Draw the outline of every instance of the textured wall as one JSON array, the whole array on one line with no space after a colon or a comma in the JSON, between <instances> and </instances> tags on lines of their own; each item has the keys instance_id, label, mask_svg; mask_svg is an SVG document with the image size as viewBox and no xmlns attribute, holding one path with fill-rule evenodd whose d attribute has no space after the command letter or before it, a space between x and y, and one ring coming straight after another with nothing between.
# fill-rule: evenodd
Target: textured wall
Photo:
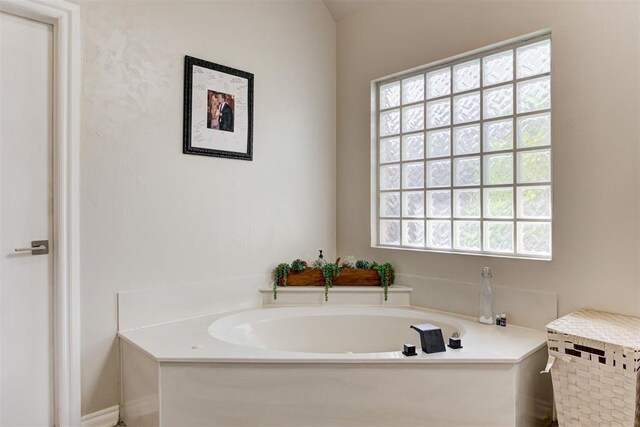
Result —
<instances>
[{"instance_id":1,"label":"textured wall","mask_svg":"<svg viewBox=\"0 0 640 427\"><path fill-rule=\"evenodd\" d=\"M479 282L482 265L491 265L496 285L558 293L560 315L583 306L624 313L640 315L640 149L639 103L640 83L640 2L627 1L384 1L338 22L338 248L341 254L353 253L394 262L402 273L463 282ZM370 248L370 80L545 28L551 28L553 40L553 94L554 216L553 261L549 262ZM421 295L419 300L428 302L429 295ZM425 290L417 288L414 293L419 295Z\"/></svg>"},{"instance_id":2,"label":"textured wall","mask_svg":"<svg viewBox=\"0 0 640 427\"><path fill-rule=\"evenodd\" d=\"M336 72L335 23L320 1L243 2L233 1L199 2L103 2L81 1L83 49L83 90L81 150L82 207L82 410L84 415L118 403L118 359L116 341L116 292L229 277L267 274L276 262L302 256L313 258L318 247L335 254L335 78ZM185 54L255 73L254 162L182 155L183 62ZM257 298L257 288L266 283L255 283L254 289L238 289L238 298Z\"/></svg>"}]
</instances>

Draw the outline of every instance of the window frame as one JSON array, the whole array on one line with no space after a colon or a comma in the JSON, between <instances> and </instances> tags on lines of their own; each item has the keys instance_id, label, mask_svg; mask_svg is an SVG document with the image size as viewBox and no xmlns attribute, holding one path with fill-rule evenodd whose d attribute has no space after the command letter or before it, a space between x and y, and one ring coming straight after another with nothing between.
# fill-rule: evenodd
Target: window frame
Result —
<instances>
[{"instance_id":1,"label":"window frame","mask_svg":"<svg viewBox=\"0 0 640 427\"><path fill-rule=\"evenodd\" d=\"M546 40L552 43L551 31L547 29L498 43L371 81L371 231L371 247L424 252L463 254L467 255L551 261L553 253L553 137L549 144L530 147L518 147L518 118L546 114L550 114L550 136L553 132L553 92L550 88L550 108L520 113L517 107L518 87L520 83L548 77L552 89L553 59L549 72L518 78L516 65L518 48ZM427 162L438 159L450 161L450 186L428 189L426 183L420 188L413 189L403 188L403 164L418 161L423 162L425 182L427 178ZM448 95L427 98L426 77L422 101L403 104L402 81L408 79L447 68L450 69L450 90ZM517 153L549 149L550 169L549 181L530 183L518 183ZM548 186L550 190L550 214L548 219L537 218L525 219L518 216L518 188ZM522 223L550 223L550 254L519 253L518 223ZM511 218L485 218L483 190L488 188L511 188L513 195L513 214ZM511 79L484 86L483 58L509 50L513 52L513 74ZM498 252L485 250L485 221L505 222L513 224L513 252ZM484 184L485 156L494 154L511 154L513 163L511 184ZM512 120L512 147L506 150L484 151L484 123L503 120ZM485 119L484 114L484 95L486 90L506 86L511 85L513 101L511 114ZM480 189L480 218L459 218L454 213L454 192L461 189ZM456 65L468 62L479 59L480 69L480 82L478 87L454 93L453 80L453 70ZM481 250L455 249L455 221L479 221ZM471 186L456 186L454 180L454 161L461 158L480 158L480 184ZM478 125L480 130L480 152L456 155L454 144L454 129L469 125ZM476 92L480 94L479 119L455 124L453 104L455 97ZM450 216L446 218L432 218L427 213L427 191L439 189L450 191ZM428 221L438 219L450 221L450 248L438 248L428 247ZM450 152L448 156L427 157L427 131L448 129L450 137ZM427 103L439 100L450 100L449 125L427 128ZM403 220L421 219L424 223L424 246L403 246ZM403 194L407 191L422 191L424 195L424 215L420 218L407 217L404 213ZM422 104L424 124L422 130L403 132L403 108ZM403 136L422 133L424 156L419 159L403 160ZM396 245L380 243L381 221L385 219L398 220L400 224L400 243ZM400 185L398 189L380 190L380 168L384 165L399 165ZM399 161L380 163L380 140L395 136L400 140ZM379 136L380 124L380 112L397 110L399 114L399 134ZM400 200L399 217L381 217L380 197L384 192L398 193ZM400 82L399 105L385 109L380 108L380 86Z\"/></svg>"}]
</instances>

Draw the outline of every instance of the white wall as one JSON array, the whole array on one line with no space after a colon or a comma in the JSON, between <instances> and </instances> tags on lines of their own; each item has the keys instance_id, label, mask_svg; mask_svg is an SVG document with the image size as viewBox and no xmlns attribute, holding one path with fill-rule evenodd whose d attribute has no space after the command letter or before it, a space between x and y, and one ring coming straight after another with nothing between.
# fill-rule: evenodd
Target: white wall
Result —
<instances>
[{"instance_id":1,"label":"white wall","mask_svg":"<svg viewBox=\"0 0 640 427\"><path fill-rule=\"evenodd\" d=\"M335 23L320 1L239 2L235 1L197 2L86 2L81 2L83 49L83 91L81 149L82 209L82 411L84 415L118 403L118 362L116 342L116 292L240 276L267 274L276 263L302 256L313 258L319 248L335 254L336 175L335 160L335 122L336 70ZM254 162L182 155L183 62L185 54L255 73ZM253 289L238 289L238 298L258 298L257 288L267 283L256 283Z\"/></svg>"},{"instance_id":2,"label":"white wall","mask_svg":"<svg viewBox=\"0 0 640 427\"><path fill-rule=\"evenodd\" d=\"M382 1L338 22L338 157L338 249L341 254L354 254L393 262L401 273L460 282L479 282L481 267L489 264L494 272L494 282L501 286L557 293L560 315L583 306L640 316L640 143L640 67L640 3L627 1L448 1ZM553 114L554 196L553 261L548 262L370 248L370 156L370 80L546 28L551 28L553 41ZM421 302L429 304L429 296L419 286L415 291Z\"/></svg>"},{"instance_id":3,"label":"white wall","mask_svg":"<svg viewBox=\"0 0 640 427\"><path fill-rule=\"evenodd\" d=\"M301 256L313 259L316 249L325 249L330 257L336 252L336 226L339 253L392 261L402 273L462 282L476 282L483 264L493 267L496 285L558 293L561 314L583 305L640 316L640 112L639 99L640 10L637 2L509 1L382 1L340 21L337 26L338 142L336 154L336 26L322 3L314 1L98 2L81 0L83 48L82 175L82 294L83 414L87 414L118 403L115 294L121 291L268 273L275 263ZM547 27L553 30L554 186L554 261L544 262L374 249L369 248L369 84L372 79ZM254 162L248 162L182 155L182 100L183 58L186 54L255 73ZM254 298L252 290L238 289L238 299ZM336 207L336 160L338 179Z\"/></svg>"}]
</instances>

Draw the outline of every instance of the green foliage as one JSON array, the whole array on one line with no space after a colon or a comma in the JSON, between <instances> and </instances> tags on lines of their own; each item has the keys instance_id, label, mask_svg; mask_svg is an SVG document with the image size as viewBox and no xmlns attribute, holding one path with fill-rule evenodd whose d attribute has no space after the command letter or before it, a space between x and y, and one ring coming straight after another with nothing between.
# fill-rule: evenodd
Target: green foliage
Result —
<instances>
[{"instance_id":1,"label":"green foliage","mask_svg":"<svg viewBox=\"0 0 640 427\"><path fill-rule=\"evenodd\" d=\"M307 266L306 262L300 259L295 259L291 264L291 270L295 272L299 272L305 270Z\"/></svg>"},{"instance_id":2,"label":"green foliage","mask_svg":"<svg viewBox=\"0 0 640 427\"><path fill-rule=\"evenodd\" d=\"M356 259L352 256L347 256L345 259L340 262L340 266L343 268L348 268L353 269L357 268L356 265Z\"/></svg>"},{"instance_id":3,"label":"green foliage","mask_svg":"<svg viewBox=\"0 0 640 427\"><path fill-rule=\"evenodd\" d=\"M333 282L334 278L340 275L340 269L342 264L349 269L354 267L347 267L352 264L352 261L340 263L339 258L336 263L330 263L320 259L310 266L304 261L300 259L296 259L291 264L283 263L278 264L273 271L273 298L277 300L277 286L287 286L287 276L291 271L300 272L308 268L316 268L321 269L325 282L325 301L328 301L328 296L329 288L333 287ZM388 263L380 264L363 260L358 260L355 264L355 268L359 268L364 269L371 268L377 271L381 281L381 285L384 289L384 296L385 302L388 298L388 287L395 282L395 273L392 265Z\"/></svg>"},{"instance_id":4,"label":"green foliage","mask_svg":"<svg viewBox=\"0 0 640 427\"><path fill-rule=\"evenodd\" d=\"M493 134L488 143L492 151L505 150L512 148L512 141L513 137L511 131L506 131L498 131ZM499 122L497 125L499 126Z\"/></svg>"},{"instance_id":5,"label":"green foliage","mask_svg":"<svg viewBox=\"0 0 640 427\"><path fill-rule=\"evenodd\" d=\"M487 167L488 171L487 182L489 184L504 184L513 182L513 159L511 154L506 155L499 155L488 158L488 163Z\"/></svg>"},{"instance_id":6,"label":"green foliage","mask_svg":"<svg viewBox=\"0 0 640 427\"><path fill-rule=\"evenodd\" d=\"M287 276L291 268L288 263L280 263L274 270L273 274L274 278L273 287L273 294L274 300L277 299L277 287L282 279L282 286L287 286Z\"/></svg>"},{"instance_id":7,"label":"green foliage","mask_svg":"<svg viewBox=\"0 0 640 427\"><path fill-rule=\"evenodd\" d=\"M356 268L366 269L370 268L370 264L369 261L365 260L358 260L356 263Z\"/></svg>"},{"instance_id":8,"label":"green foliage","mask_svg":"<svg viewBox=\"0 0 640 427\"><path fill-rule=\"evenodd\" d=\"M476 228L473 224L469 225L463 223L458 229L459 236L457 238L461 246L466 247L471 247L480 248L480 229L479 224Z\"/></svg>"},{"instance_id":9,"label":"green foliage","mask_svg":"<svg viewBox=\"0 0 640 427\"><path fill-rule=\"evenodd\" d=\"M550 153L547 149L546 151L530 151L525 154L523 153L521 158L521 162L518 167L521 172L521 177L523 182L537 182L550 181L551 177L550 157Z\"/></svg>"},{"instance_id":10,"label":"green foliage","mask_svg":"<svg viewBox=\"0 0 640 427\"><path fill-rule=\"evenodd\" d=\"M384 289L384 300L387 301L388 297L388 287L395 282L395 273L393 267L390 263L378 264L374 262L372 264L372 268L375 268L377 271L381 280L381 285Z\"/></svg>"},{"instance_id":11,"label":"green foliage","mask_svg":"<svg viewBox=\"0 0 640 427\"><path fill-rule=\"evenodd\" d=\"M509 188L507 189L490 189L487 193L487 209L491 216L504 217L513 216L513 190Z\"/></svg>"},{"instance_id":12,"label":"green foliage","mask_svg":"<svg viewBox=\"0 0 640 427\"><path fill-rule=\"evenodd\" d=\"M541 130L539 124L538 127L534 127L532 132L531 130L528 131L526 130L521 133L521 139L520 144L524 147L532 147L542 145L546 145L549 143L547 141L549 137L548 128L546 133L542 128Z\"/></svg>"},{"instance_id":13,"label":"green foliage","mask_svg":"<svg viewBox=\"0 0 640 427\"><path fill-rule=\"evenodd\" d=\"M330 287L333 287L333 278L339 276L340 270L338 263L325 263L322 267L322 273L325 279L325 301L328 301L328 292Z\"/></svg>"}]
</instances>

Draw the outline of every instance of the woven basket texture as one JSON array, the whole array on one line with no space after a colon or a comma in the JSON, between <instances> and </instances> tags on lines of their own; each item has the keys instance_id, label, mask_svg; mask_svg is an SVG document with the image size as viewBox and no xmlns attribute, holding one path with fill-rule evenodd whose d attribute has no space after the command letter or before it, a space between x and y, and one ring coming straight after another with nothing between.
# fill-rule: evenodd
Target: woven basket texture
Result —
<instances>
[{"instance_id":1,"label":"woven basket texture","mask_svg":"<svg viewBox=\"0 0 640 427\"><path fill-rule=\"evenodd\" d=\"M547 325L548 346L549 354L557 358L551 371L559 426L613 426L640 427L640 319L631 317L589 310L578 310Z\"/></svg>"}]
</instances>

